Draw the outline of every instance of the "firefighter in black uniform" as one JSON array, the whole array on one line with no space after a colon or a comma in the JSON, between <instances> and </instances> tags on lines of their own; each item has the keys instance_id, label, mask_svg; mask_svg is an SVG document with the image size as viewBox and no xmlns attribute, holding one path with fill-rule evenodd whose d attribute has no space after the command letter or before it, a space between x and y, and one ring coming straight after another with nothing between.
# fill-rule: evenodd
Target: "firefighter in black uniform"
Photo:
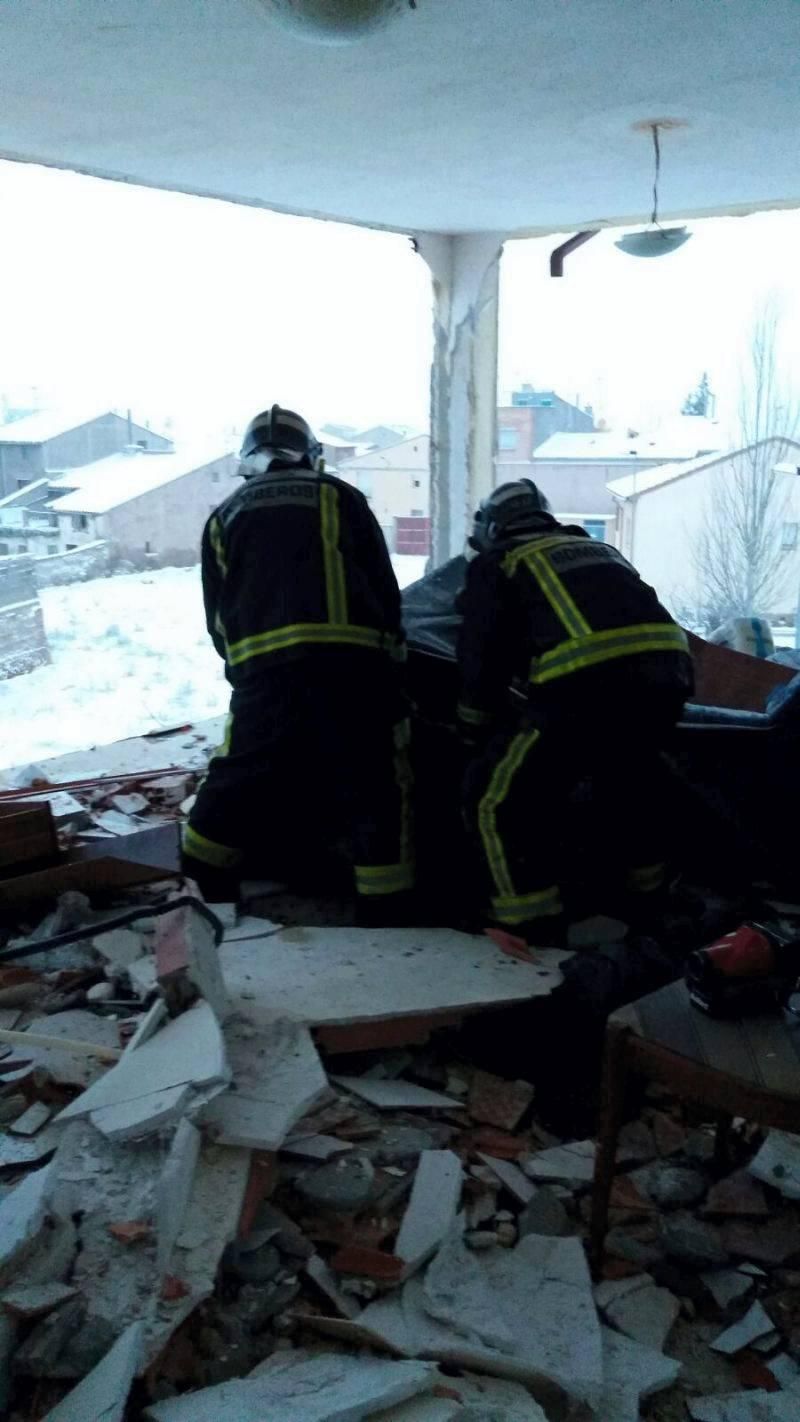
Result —
<instances>
[{"instance_id":1,"label":"firefighter in black uniform","mask_svg":"<svg viewBox=\"0 0 800 1422\"><path fill-rule=\"evenodd\" d=\"M564 844L570 843L566 818L570 791L588 775L602 796L609 835L615 835L614 854L626 869L627 889L639 906L665 885L659 814L654 799L659 753L694 685L686 637L638 574L613 546L591 539L582 528L557 524L543 495L529 479L498 487L478 510L471 538L458 653L461 682L459 724L474 753L465 781L465 815L484 870L491 922L533 942L558 943L564 934ZM525 694L514 710L508 688L513 684Z\"/></svg>"},{"instance_id":2,"label":"firefighter in black uniform","mask_svg":"<svg viewBox=\"0 0 800 1422\"><path fill-rule=\"evenodd\" d=\"M408 727L401 689L404 648L399 591L383 535L362 493L323 471L320 447L303 418L276 405L252 421L241 448L244 485L210 515L202 539L202 580L208 630L224 663L232 692L224 743L214 755L185 829L183 844L184 872L196 879L207 898L226 899L235 894L245 852L275 866L315 858L318 846L344 848L353 866L356 890L365 922L393 914L413 885Z\"/></svg>"}]
</instances>

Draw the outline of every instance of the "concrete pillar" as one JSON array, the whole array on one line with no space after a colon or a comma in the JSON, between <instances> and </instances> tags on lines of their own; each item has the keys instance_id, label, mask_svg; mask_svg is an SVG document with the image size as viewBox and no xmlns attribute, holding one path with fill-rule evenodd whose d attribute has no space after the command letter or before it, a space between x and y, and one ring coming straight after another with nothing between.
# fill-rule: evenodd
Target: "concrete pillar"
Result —
<instances>
[{"instance_id":1,"label":"concrete pillar","mask_svg":"<svg viewBox=\"0 0 800 1422\"><path fill-rule=\"evenodd\" d=\"M431 389L431 471L432 559L434 567L462 552L475 507L494 485L496 425L499 264L504 239L499 233L455 235L422 234L417 240L417 249L432 271L434 290L434 349Z\"/></svg>"}]
</instances>

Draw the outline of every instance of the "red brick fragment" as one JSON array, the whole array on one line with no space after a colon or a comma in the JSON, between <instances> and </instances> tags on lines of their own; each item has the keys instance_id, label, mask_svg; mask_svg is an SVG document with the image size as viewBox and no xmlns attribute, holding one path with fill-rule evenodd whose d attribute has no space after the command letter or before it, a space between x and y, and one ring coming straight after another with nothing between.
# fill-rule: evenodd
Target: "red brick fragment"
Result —
<instances>
[{"instance_id":1,"label":"red brick fragment","mask_svg":"<svg viewBox=\"0 0 800 1422\"><path fill-rule=\"evenodd\" d=\"M151 1224L145 1221L120 1221L107 1226L108 1233L120 1243L128 1245L142 1241L152 1236L153 1228Z\"/></svg>"},{"instance_id":2,"label":"red brick fragment","mask_svg":"<svg viewBox=\"0 0 800 1422\"><path fill-rule=\"evenodd\" d=\"M346 1245L337 1252L330 1261L332 1269L339 1273L362 1275L369 1278L392 1282L399 1279L405 1267L403 1260L379 1250L357 1245Z\"/></svg>"},{"instance_id":3,"label":"red brick fragment","mask_svg":"<svg viewBox=\"0 0 800 1422\"><path fill-rule=\"evenodd\" d=\"M166 1275L162 1283L160 1294L161 1299L166 1302L174 1302L186 1297L189 1293L189 1288L182 1280L172 1275Z\"/></svg>"},{"instance_id":4,"label":"red brick fragment","mask_svg":"<svg viewBox=\"0 0 800 1422\"><path fill-rule=\"evenodd\" d=\"M763 1390L769 1392L776 1392L781 1390L781 1386L770 1371L768 1365L763 1360L753 1353L745 1351L734 1360L734 1364L738 1380L743 1388Z\"/></svg>"}]
</instances>

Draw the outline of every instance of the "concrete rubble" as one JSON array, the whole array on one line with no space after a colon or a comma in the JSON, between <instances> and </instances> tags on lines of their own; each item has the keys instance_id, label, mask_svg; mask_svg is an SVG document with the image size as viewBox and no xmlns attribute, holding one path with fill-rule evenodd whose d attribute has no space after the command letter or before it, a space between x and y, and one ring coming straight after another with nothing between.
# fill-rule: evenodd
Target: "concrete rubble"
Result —
<instances>
[{"instance_id":1,"label":"concrete rubble","mask_svg":"<svg viewBox=\"0 0 800 1422\"><path fill-rule=\"evenodd\" d=\"M540 997L559 983L562 954L543 952L534 965L511 960L488 941L444 929L384 931L281 924L222 905L219 924L187 903L158 914L165 886L130 892L145 918L110 930L90 931L109 915L72 900L47 918L50 933L81 914L90 932L72 959L0 970L0 985L30 985L12 1026L32 1039L0 1059L0 1404L13 1422L337 1422L635 1422L642 1417L703 1422L782 1422L800 1415L800 1213L796 1138L736 1126L729 1165L714 1164L710 1123L658 1092L622 1130L603 1270L592 1280L586 1251L596 1150L591 1138L561 1139L539 1117L533 1088L474 1066L449 1033L465 1013ZM157 800L145 782L102 792L98 815L142 816ZM155 813L172 814L166 789Z\"/></svg>"}]
</instances>

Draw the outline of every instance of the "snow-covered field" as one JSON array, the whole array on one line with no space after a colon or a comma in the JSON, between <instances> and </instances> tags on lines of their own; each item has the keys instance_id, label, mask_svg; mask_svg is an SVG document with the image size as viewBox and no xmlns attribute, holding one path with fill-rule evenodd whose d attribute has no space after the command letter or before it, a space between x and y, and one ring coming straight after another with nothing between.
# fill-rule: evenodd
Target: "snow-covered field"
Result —
<instances>
[{"instance_id":1,"label":"snow-covered field","mask_svg":"<svg viewBox=\"0 0 800 1422\"><path fill-rule=\"evenodd\" d=\"M45 589L40 593L53 664L0 683L0 767L9 767L220 714L227 708L228 685L205 628L198 567L122 575L65 587ZM402 586L422 575L424 558L401 557L393 560Z\"/></svg>"}]
</instances>

